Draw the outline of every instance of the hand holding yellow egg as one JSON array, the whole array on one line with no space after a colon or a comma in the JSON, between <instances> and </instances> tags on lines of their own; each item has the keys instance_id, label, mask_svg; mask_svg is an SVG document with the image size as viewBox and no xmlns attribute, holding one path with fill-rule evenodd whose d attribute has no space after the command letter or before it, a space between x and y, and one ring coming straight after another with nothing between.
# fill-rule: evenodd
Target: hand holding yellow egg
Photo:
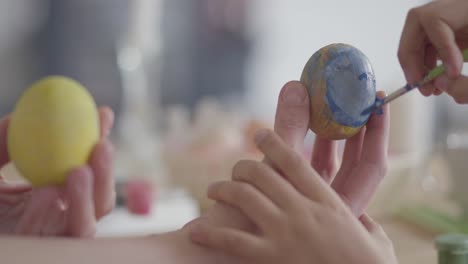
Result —
<instances>
[{"instance_id":1,"label":"hand holding yellow egg","mask_svg":"<svg viewBox=\"0 0 468 264\"><path fill-rule=\"evenodd\" d=\"M8 133L8 150L10 158L14 163L20 173L34 186L40 186L60 184L64 183L66 176L72 169L86 164L93 148L98 141L100 132L98 110L92 97L82 85L70 79L56 76L46 78L32 85L20 98L11 117Z\"/></svg>"}]
</instances>

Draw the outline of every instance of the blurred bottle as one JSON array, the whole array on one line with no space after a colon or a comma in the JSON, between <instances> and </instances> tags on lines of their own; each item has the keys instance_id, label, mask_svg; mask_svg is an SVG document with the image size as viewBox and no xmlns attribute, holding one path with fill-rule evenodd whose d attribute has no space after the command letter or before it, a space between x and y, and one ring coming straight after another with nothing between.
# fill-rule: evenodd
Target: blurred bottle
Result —
<instances>
[{"instance_id":1,"label":"blurred bottle","mask_svg":"<svg viewBox=\"0 0 468 264\"><path fill-rule=\"evenodd\" d=\"M160 155L160 133L158 129L160 110L158 97L160 89L159 75L160 40L160 23L161 1L151 0L136 0L130 2L128 13L129 21L121 38L116 44L118 65L123 88L122 103L122 112L119 121L117 143L117 167L118 175L122 177L145 178L159 187L164 186L166 173Z\"/></svg>"},{"instance_id":2,"label":"blurred bottle","mask_svg":"<svg viewBox=\"0 0 468 264\"><path fill-rule=\"evenodd\" d=\"M468 236L461 234L447 234L437 237L435 242L438 253L438 264L464 264L468 263Z\"/></svg>"}]
</instances>

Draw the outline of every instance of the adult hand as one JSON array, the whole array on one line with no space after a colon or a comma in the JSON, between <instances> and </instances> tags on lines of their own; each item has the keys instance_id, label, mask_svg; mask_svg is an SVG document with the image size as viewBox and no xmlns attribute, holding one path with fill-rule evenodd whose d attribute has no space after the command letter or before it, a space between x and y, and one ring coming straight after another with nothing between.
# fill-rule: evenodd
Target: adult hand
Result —
<instances>
[{"instance_id":1,"label":"adult hand","mask_svg":"<svg viewBox=\"0 0 468 264\"><path fill-rule=\"evenodd\" d=\"M76 168L70 172L64 185L39 188L33 188L28 185L14 185L5 181L0 176L0 234L39 236L63 236L86 237L94 236L96 229L96 222L113 209L115 202L114 180L113 175L112 145L107 138L112 128L114 116L111 109L104 107L99 109L101 133L101 138L94 148L90 157L88 165ZM0 121L0 168L9 162L6 139L9 122L8 117Z\"/></svg>"},{"instance_id":2,"label":"adult hand","mask_svg":"<svg viewBox=\"0 0 468 264\"><path fill-rule=\"evenodd\" d=\"M398 54L399 59L408 83L412 84L422 79L429 70L436 66L437 59L440 58L446 67L447 71L446 75L438 78L433 84L429 84L420 89L421 93L426 96L433 95L439 95L444 91L451 95L457 103L468 103L468 78L460 75L462 69L463 59L461 49L468 48L468 16L465 15L468 11L468 2L464 0L442 0L432 2L416 8L411 9L408 13L400 42Z\"/></svg>"}]
</instances>

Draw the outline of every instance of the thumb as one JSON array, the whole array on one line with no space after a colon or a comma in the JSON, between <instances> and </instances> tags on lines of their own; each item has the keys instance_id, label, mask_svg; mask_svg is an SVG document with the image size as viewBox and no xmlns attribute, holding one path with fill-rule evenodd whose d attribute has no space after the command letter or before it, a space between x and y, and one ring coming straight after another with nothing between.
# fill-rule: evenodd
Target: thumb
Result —
<instances>
[{"instance_id":1,"label":"thumb","mask_svg":"<svg viewBox=\"0 0 468 264\"><path fill-rule=\"evenodd\" d=\"M83 166L72 171L68 177L66 183L65 188L67 195L69 206L66 218L68 235L75 237L93 237L96 231L95 214L93 196L93 174L91 169L87 166Z\"/></svg>"},{"instance_id":2,"label":"thumb","mask_svg":"<svg viewBox=\"0 0 468 264\"><path fill-rule=\"evenodd\" d=\"M286 143L288 145L294 148L298 152L302 153L302 150L305 136L308 130L309 122L309 99L307 91L303 84L297 81L290 81L282 89L279 96L275 120L274 130Z\"/></svg>"}]
</instances>

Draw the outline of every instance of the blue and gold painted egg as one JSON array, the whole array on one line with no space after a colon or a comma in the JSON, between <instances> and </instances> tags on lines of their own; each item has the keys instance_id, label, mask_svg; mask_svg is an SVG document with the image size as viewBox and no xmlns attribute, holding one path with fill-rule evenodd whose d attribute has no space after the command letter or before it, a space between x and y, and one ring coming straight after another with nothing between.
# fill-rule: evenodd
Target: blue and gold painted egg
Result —
<instances>
[{"instance_id":1,"label":"blue and gold painted egg","mask_svg":"<svg viewBox=\"0 0 468 264\"><path fill-rule=\"evenodd\" d=\"M366 124L371 114L363 114L363 111L369 108L375 103L376 93L376 84L374 72L369 60L361 51L354 47L346 44L339 43L326 46L314 53L305 66L301 78L301 82L306 86L310 99L310 119L309 126L312 131L316 133L318 137L336 140L349 138L358 133L361 128Z\"/></svg>"}]
</instances>

